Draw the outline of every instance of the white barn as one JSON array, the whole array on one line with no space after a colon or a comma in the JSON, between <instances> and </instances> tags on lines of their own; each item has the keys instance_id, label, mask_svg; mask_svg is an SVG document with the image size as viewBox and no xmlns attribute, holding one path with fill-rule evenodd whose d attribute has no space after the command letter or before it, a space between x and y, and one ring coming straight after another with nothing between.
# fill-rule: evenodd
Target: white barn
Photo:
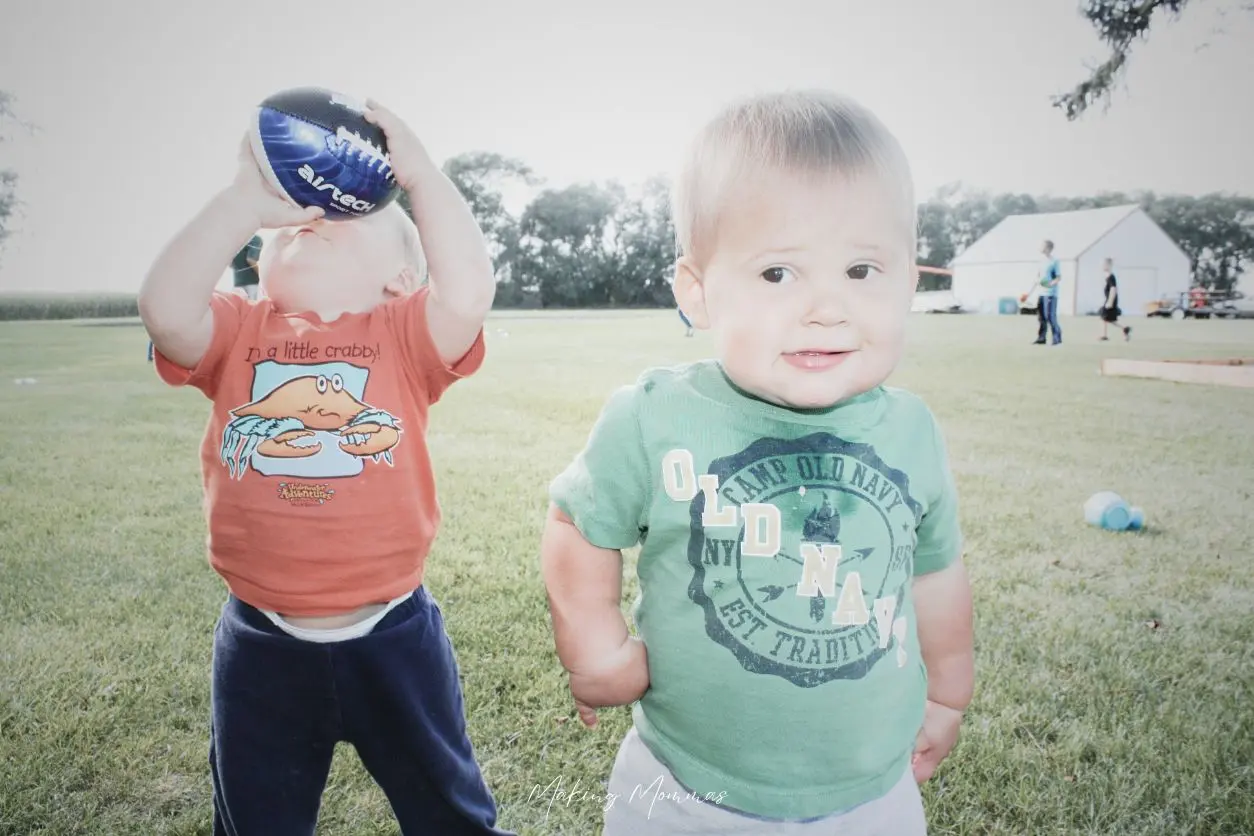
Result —
<instances>
[{"instance_id":1,"label":"white barn","mask_svg":"<svg viewBox=\"0 0 1254 836\"><path fill-rule=\"evenodd\" d=\"M1058 311L1060 315L1085 315L1095 313L1102 303L1104 287L1103 258L1112 257L1119 288L1119 304L1125 315L1143 316L1146 303L1166 295L1187 291L1191 283L1191 261L1181 248L1136 204L1056 213L1017 215L1007 217L953 260L952 294L964 311L997 313L1006 298L1013 300L1016 311L1018 297L1032 287L1042 261L1041 249L1044 239L1052 240L1061 271Z\"/></svg>"}]
</instances>

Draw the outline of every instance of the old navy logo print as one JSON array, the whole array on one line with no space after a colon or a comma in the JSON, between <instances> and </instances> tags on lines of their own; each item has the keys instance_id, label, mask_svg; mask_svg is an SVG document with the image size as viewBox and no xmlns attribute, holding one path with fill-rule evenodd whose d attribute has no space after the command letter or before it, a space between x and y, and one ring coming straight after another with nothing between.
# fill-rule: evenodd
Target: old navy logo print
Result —
<instances>
[{"instance_id":1,"label":"old navy logo print","mask_svg":"<svg viewBox=\"0 0 1254 836\"><path fill-rule=\"evenodd\" d=\"M697 475L690 451L674 449L662 461L663 484L671 500L689 503L691 524L687 556L693 572L688 597L704 610L707 635L723 646L750 672L777 675L801 687L813 687L837 679L859 679L890 652L896 667L905 666L907 626L903 612L921 506L910 497L906 474L885 465L870 445L850 443L825 432L794 440L760 439L738 454L714 460L706 474Z\"/></svg>"}]
</instances>

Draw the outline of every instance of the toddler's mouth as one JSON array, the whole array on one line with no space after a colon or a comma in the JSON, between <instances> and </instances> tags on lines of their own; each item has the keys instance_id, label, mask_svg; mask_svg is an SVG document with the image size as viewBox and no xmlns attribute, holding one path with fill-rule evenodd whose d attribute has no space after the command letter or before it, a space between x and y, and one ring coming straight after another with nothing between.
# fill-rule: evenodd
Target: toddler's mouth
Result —
<instances>
[{"instance_id":1,"label":"toddler's mouth","mask_svg":"<svg viewBox=\"0 0 1254 836\"><path fill-rule=\"evenodd\" d=\"M801 351L786 353L782 356L786 362L795 367L807 371L823 371L837 366L854 352L848 351L830 351L815 349L809 349Z\"/></svg>"}]
</instances>

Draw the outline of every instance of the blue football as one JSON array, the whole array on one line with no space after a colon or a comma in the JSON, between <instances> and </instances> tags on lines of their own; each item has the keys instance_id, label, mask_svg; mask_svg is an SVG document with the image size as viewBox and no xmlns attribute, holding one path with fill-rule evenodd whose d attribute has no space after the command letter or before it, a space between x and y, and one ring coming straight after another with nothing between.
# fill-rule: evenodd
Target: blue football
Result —
<instances>
[{"instance_id":1,"label":"blue football","mask_svg":"<svg viewBox=\"0 0 1254 836\"><path fill-rule=\"evenodd\" d=\"M321 206L327 220L349 220L379 211L396 198L400 189L391 168L384 131L364 119L365 104L345 95L315 86L284 90L265 99L257 109L250 134L253 151L263 174L278 193L300 207Z\"/></svg>"}]
</instances>

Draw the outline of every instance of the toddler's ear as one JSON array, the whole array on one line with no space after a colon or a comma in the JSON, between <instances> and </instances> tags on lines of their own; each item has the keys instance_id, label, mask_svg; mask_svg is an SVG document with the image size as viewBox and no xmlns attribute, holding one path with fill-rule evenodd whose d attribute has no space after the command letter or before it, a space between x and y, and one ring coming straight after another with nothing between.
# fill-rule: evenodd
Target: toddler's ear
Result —
<instances>
[{"instance_id":1,"label":"toddler's ear","mask_svg":"<svg viewBox=\"0 0 1254 836\"><path fill-rule=\"evenodd\" d=\"M703 330L709 328L709 320L704 295L704 288L699 266L688 255L678 259L675 266L675 274L673 284L673 291L677 304L696 329Z\"/></svg>"}]
</instances>

